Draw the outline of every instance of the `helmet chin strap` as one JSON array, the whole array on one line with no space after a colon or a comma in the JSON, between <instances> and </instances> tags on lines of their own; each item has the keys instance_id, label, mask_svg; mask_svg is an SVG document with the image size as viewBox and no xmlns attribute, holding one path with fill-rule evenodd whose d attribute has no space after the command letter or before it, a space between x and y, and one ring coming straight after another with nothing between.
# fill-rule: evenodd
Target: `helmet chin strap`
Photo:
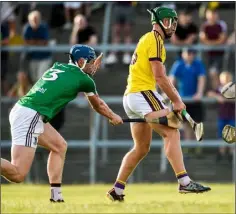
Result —
<instances>
[{"instance_id":1,"label":"helmet chin strap","mask_svg":"<svg viewBox=\"0 0 236 214\"><path fill-rule=\"evenodd\" d=\"M84 64L83 65L80 69L82 69L83 70L87 62L87 60L84 60ZM92 73L89 73L85 71L84 70L85 73L91 76L95 73L95 71L91 72Z\"/></svg>"},{"instance_id":2,"label":"helmet chin strap","mask_svg":"<svg viewBox=\"0 0 236 214\"><path fill-rule=\"evenodd\" d=\"M87 62L87 60L84 60L83 66L79 68L84 69L85 66ZM76 61L77 66L79 67L77 63Z\"/></svg>"}]
</instances>

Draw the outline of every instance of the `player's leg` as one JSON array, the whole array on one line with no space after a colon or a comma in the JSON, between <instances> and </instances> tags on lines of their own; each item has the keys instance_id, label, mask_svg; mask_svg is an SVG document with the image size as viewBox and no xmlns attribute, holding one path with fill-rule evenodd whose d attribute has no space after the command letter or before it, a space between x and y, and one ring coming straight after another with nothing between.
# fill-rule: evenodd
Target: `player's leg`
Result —
<instances>
[{"instance_id":1,"label":"player's leg","mask_svg":"<svg viewBox=\"0 0 236 214\"><path fill-rule=\"evenodd\" d=\"M124 192L126 182L131 174L142 159L148 154L152 137L152 131L148 124L140 123L132 123L130 129L131 127L131 132L134 143L134 145L132 149L125 155L122 161L116 181L113 188L107 193L107 197L108 197L113 201L117 200L119 201L123 201L123 190Z\"/></svg>"},{"instance_id":2,"label":"player's leg","mask_svg":"<svg viewBox=\"0 0 236 214\"><path fill-rule=\"evenodd\" d=\"M9 117L11 128L12 141L11 158L11 162L1 158L1 175L10 181L20 183L18 182L22 182L29 171L33 161L35 153L35 150L37 146L37 139L39 134L43 132L43 123L39 114L35 111L31 109L22 106L18 104L15 104L10 113Z\"/></svg>"},{"instance_id":3,"label":"player's leg","mask_svg":"<svg viewBox=\"0 0 236 214\"><path fill-rule=\"evenodd\" d=\"M147 154L149 152L152 135L152 131L148 124L142 123L132 123L131 126L131 132L134 143L134 147L124 156L116 181L113 188L106 195L113 201L117 200L119 201L123 201L123 192L125 188L125 185L128 178L139 163ZM146 101L140 93L124 96L123 104L127 115L131 118L141 117L138 114L145 114L146 111L152 111ZM166 115L169 111L165 109L158 112L159 117ZM135 112L138 112L137 115Z\"/></svg>"},{"instance_id":4,"label":"player's leg","mask_svg":"<svg viewBox=\"0 0 236 214\"><path fill-rule=\"evenodd\" d=\"M150 124L151 127L163 138L164 142L164 147L166 155L173 169L180 184L179 188L179 192L201 192L210 190L210 188L206 187L204 187L201 185L197 183L190 181L190 179L185 169L183 158L182 150L180 142L180 135L179 130L158 124ZM163 99L157 92L147 91L145 95L145 99L154 107L156 106L156 108L151 108L154 110L145 114L145 117L149 119L153 119L159 117L160 117L160 112L164 112L162 111L169 109L165 106L163 102L162 103ZM166 115L169 113L167 110Z\"/></svg>"},{"instance_id":5,"label":"player's leg","mask_svg":"<svg viewBox=\"0 0 236 214\"><path fill-rule=\"evenodd\" d=\"M23 182L31 167L35 154L35 148L28 147L17 145L12 145L11 154L11 162L2 158L1 159L1 176L12 182L18 183Z\"/></svg>"},{"instance_id":6,"label":"player's leg","mask_svg":"<svg viewBox=\"0 0 236 214\"><path fill-rule=\"evenodd\" d=\"M191 180L188 175L184 164L182 150L180 142L180 135L179 130L168 127L163 125L157 124L150 124L150 125L154 131L158 133L163 138L164 142L164 147L165 153L174 171L180 185L179 186L179 192L182 193L195 193L209 191L210 189L209 187L205 187L200 184L197 183L192 181ZM152 112L147 115L146 114L146 118L152 119L158 117L157 112Z\"/></svg>"},{"instance_id":7,"label":"player's leg","mask_svg":"<svg viewBox=\"0 0 236 214\"><path fill-rule=\"evenodd\" d=\"M47 171L48 173L49 181L51 185L51 201L54 202L63 202L63 198L61 192L62 175L63 171L66 152L67 148L67 144L63 137L48 123L47 123L45 124L44 125L44 133L39 136L39 140L38 144L50 150L50 153L48 159Z\"/></svg>"}]
</instances>

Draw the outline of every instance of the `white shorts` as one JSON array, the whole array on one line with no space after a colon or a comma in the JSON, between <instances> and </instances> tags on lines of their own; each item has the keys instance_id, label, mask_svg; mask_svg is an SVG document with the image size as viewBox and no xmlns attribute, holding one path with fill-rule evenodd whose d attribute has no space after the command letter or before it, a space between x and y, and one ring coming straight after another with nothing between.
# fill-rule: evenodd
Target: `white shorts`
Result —
<instances>
[{"instance_id":1,"label":"white shorts","mask_svg":"<svg viewBox=\"0 0 236 214\"><path fill-rule=\"evenodd\" d=\"M39 135L44 132L44 124L42 118L42 117L39 113L34 110L20 105L20 104L16 103L14 107L12 109L10 113L9 118L11 129L12 140L12 144L17 145L21 145L23 146L37 148L38 138Z\"/></svg>"},{"instance_id":2,"label":"white shorts","mask_svg":"<svg viewBox=\"0 0 236 214\"><path fill-rule=\"evenodd\" d=\"M168 108L163 102L163 98L158 92L149 90L150 91L144 91L135 93L131 93L123 97L123 106L125 111L127 115L130 119L140 118L144 118L145 115L149 113L154 111L158 111L162 109L166 109Z\"/></svg>"}]
</instances>

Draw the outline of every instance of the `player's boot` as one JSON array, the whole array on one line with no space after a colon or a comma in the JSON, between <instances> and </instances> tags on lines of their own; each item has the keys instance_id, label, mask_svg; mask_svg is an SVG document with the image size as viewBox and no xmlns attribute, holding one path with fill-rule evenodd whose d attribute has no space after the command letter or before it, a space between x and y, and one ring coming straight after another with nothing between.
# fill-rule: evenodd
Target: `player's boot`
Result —
<instances>
[{"instance_id":1,"label":"player's boot","mask_svg":"<svg viewBox=\"0 0 236 214\"><path fill-rule=\"evenodd\" d=\"M211 188L210 187L206 187L196 182L192 181L191 180L189 184L185 186L179 185L179 193L201 193L206 192L211 190Z\"/></svg>"},{"instance_id":2,"label":"player's boot","mask_svg":"<svg viewBox=\"0 0 236 214\"><path fill-rule=\"evenodd\" d=\"M112 201L116 201L123 202L124 200L124 196L126 195L120 195L116 194L115 189L113 188L108 192L107 192L106 196Z\"/></svg>"},{"instance_id":3,"label":"player's boot","mask_svg":"<svg viewBox=\"0 0 236 214\"><path fill-rule=\"evenodd\" d=\"M50 202L57 203L63 203L65 201L62 199L55 200L51 198L50 201Z\"/></svg>"}]
</instances>

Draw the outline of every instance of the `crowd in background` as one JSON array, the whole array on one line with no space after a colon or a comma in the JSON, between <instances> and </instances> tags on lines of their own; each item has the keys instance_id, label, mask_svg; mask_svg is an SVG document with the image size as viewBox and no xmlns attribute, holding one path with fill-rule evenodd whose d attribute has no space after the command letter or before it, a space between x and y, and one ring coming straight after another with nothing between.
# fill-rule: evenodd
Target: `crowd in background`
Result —
<instances>
[{"instance_id":1,"label":"crowd in background","mask_svg":"<svg viewBox=\"0 0 236 214\"><path fill-rule=\"evenodd\" d=\"M37 9L37 3L33 2L16 6L9 2L1 2L1 45L18 44L42 46L59 43L50 37L50 28L58 28L61 30L70 32L70 36L68 39L68 44L72 45L77 43L91 45L96 45L100 43L97 29L90 22L91 14L93 3L83 2L68 2L52 5L51 17L48 24ZM219 137L221 137L221 131L225 124L234 124L234 111L235 107L233 103L227 103L219 92L222 86L234 78L230 72L223 70L223 65L224 51L209 51L207 54L208 67L197 56L196 50L189 48L185 48L177 54L176 60L171 67L169 74L171 80L176 86L179 92L182 97L192 97L196 102L187 105L187 109L197 122L204 120L204 110L201 104L201 97L206 96L213 97L217 99L219 103L218 126ZM200 43L206 45L223 45L227 44L231 45L235 44L235 32L228 32L227 23L219 17L218 9L221 5L215 1L208 3L204 3L200 10L199 14L203 20L201 25L197 27L193 17L193 8L185 7L177 10L179 18L178 25L175 35L171 38L170 43L179 46L189 46ZM9 58L9 53L5 51L1 51L1 76L2 94L12 97L20 97L24 95L37 80L52 64L52 54L49 52L40 52L34 51L26 54L22 52L20 60L20 69L16 76L16 82L11 88L7 82L7 77ZM133 44L132 31L135 26L135 18L138 14L135 13L135 7L140 3L129 1L113 2L111 28L111 44ZM104 60L107 65L119 63L119 59L116 52L110 52ZM64 109L59 115L55 123L55 127L59 130L64 120ZM122 58L122 64L129 65L132 55L128 52L124 52ZM184 135L184 139L193 139L192 133L186 125ZM16 20L19 14L21 18L22 32L17 32ZM25 72L24 65L26 59L29 64L29 72ZM210 84L206 84L206 78L210 78ZM224 149L220 149L220 155L225 153ZM175 9L175 4L168 4Z\"/></svg>"}]
</instances>

